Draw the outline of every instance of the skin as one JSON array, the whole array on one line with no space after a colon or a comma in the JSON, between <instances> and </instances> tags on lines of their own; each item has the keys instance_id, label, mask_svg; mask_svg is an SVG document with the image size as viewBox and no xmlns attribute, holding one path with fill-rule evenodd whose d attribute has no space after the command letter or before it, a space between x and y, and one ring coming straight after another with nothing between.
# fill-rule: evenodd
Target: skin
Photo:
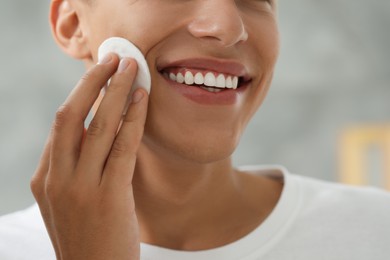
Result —
<instances>
[{"instance_id":1,"label":"skin","mask_svg":"<svg viewBox=\"0 0 390 260\"><path fill-rule=\"evenodd\" d=\"M139 259L139 242L143 242L179 250L204 250L224 245L243 237L263 222L275 206L280 196L282 184L269 178L239 171L232 166L231 156L248 122L264 100L270 85L279 50L276 2L249 0L215 0L211 1L147 0L138 1L124 0L96 0L89 2L78 0L52 0L50 20L54 37L58 44L69 56L85 61L88 71L58 111L41 160L31 183L32 190L38 202L58 259ZM156 69L161 62L195 57L214 58L238 61L244 65L252 79L249 87L233 106L202 105L190 102L170 88ZM118 57L112 54L109 63L97 64L97 50L102 41L111 36L125 37L135 43L145 55L152 75L152 91L149 97L142 89L134 94L143 99L134 98L125 117L120 116L136 70L136 63L130 59L125 59L130 65L124 70L118 68ZM83 122L94 103L95 116L87 131ZM105 96L99 96L100 89L112 75L113 80Z\"/></svg>"}]
</instances>

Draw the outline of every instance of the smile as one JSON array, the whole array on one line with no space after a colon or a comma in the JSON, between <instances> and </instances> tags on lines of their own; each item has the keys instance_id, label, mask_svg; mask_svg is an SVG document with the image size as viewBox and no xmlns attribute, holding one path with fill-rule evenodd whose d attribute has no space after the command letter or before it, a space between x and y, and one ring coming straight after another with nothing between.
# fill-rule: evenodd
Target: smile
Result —
<instances>
[{"instance_id":1,"label":"smile","mask_svg":"<svg viewBox=\"0 0 390 260\"><path fill-rule=\"evenodd\" d=\"M250 85L252 80L244 65L236 61L228 60L195 58L171 62L167 61L159 63L156 68L159 73L173 90L178 93L194 102L204 105L232 105L237 102Z\"/></svg>"},{"instance_id":2,"label":"smile","mask_svg":"<svg viewBox=\"0 0 390 260\"><path fill-rule=\"evenodd\" d=\"M229 75L212 71L198 70L194 69L182 68L171 68L162 72L164 77L168 79L181 84L185 84L191 86L198 86L208 91L213 92L219 92L225 89L237 89L240 80L238 76Z\"/></svg>"},{"instance_id":3,"label":"smile","mask_svg":"<svg viewBox=\"0 0 390 260\"><path fill-rule=\"evenodd\" d=\"M244 66L236 62L196 59L178 61L174 63L163 65L160 67L159 71L166 79L183 85L199 87L210 92L217 93L226 90L236 90L250 81L250 78L247 74Z\"/></svg>"}]
</instances>

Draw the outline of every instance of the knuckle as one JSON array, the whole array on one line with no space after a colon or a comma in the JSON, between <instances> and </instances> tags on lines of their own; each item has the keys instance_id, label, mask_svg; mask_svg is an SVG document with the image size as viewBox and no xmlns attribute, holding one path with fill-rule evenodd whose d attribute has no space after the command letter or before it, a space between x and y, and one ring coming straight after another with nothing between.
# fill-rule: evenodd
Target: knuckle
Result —
<instances>
[{"instance_id":1,"label":"knuckle","mask_svg":"<svg viewBox=\"0 0 390 260\"><path fill-rule=\"evenodd\" d=\"M30 181L30 188L35 198L37 199L41 197L42 197L43 189L43 182L37 173L35 173Z\"/></svg>"},{"instance_id":2,"label":"knuckle","mask_svg":"<svg viewBox=\"0 0 390 260\"><path fill-rule=\"evenodd\" d=\"M94 78L94 75L93 70L90 70L88 71L82 75L81 80L80 78L81 82L87 82Z\"/></svg>"},{"instance_id":3,"label":"knuckle","mask_svg":"<svg viewBox=\"0 0 390 260\"><path fill-rule=\"evenodd\" d=\"M58 185L57 185L51 181L47 181L45 188L45 194L49 202L53 203L51 204L56 204L61 195L61 193L59 189Z\"/></svg>"},{"instance_id":4,"label":"knuckle","mask_svg":"<svg viewBox=\"0 0 390 260\"><path fill-rule=\"evenodd\" d=\"M114 76L112 80L109 85L110 86L106 88L106 93L114 93L119 91L117 90L121 90L121 88L124 84L120 82L118 82L118 78Z\"/></svg>"},{"instance_id":5,"label":"knuckle","mask_svg":"<svg viewBox=\"0 0 390 260\"><path fill-rule=\"evenodd\" d=\"M127 128L131 129L132 132L139 133L143 133L144 129L145 122L145 118L141 115L136 113L134 114L127 114L123 121L123 125L126 125Z\"/></svg>"},{"instance_id":6,"label":"knuckle","mask_svg":"<svg viewBox=\"0 0 390 260\"><path fill-rule=\"evenodd\" d=\"M123 140L118 139L116 139L112 146L110 155L113 157L120 157L125 155L131 153L131 150L129 144Z\"/></svg>"},{"instance_id":7,"label":"knuckle","mask_svg":"<svg viewBox=\"0 0 390 260\"><path fill-rule=\"evenodd\" d=\"M101 120L94 118L91 122L88 128L87 133L88 136L93 137L102 135L102 134L106 128L107 123L103 120Z\"/></svg>"},{"instance_id":8,"label":"knuckle","mask_svg":"<svg viewBox=\"0 0 390 260\"><path fill-rule=\"evenodd\" d=\"M126 125L131 124L129 125L133 124L136 124L137 120L138 119L136 114L127 114L124 119L123 122L123 124L128 124Z\"/></svg>"},{"instance_id":9,"label":"knuckle","mask_svg":"<svg viewBox=\"0 0 390 260\"><path fill-rule=\"evenodd\" d=\"M106 88L106 92L109 94L110 93L114 93L115 95L127 97L128 96L129 88L130 88L132 84L132 80L129 80L131 81L125 79L119 78L119 75L115 75L112 80L108 88Z\"/></svg>"},{"instance_id":10,"label":"knuckle","mask_svg":"<svg viewBox=\"0 0 390 260\"><path fill-rule=\"evenodd\" d=\"M61 105L57 110L55 115L55 119L53 127L55 131L56 131L62 128L66 123L73 115L72 114L72 109L67 105Z\"/></svg>"}]
</instances>

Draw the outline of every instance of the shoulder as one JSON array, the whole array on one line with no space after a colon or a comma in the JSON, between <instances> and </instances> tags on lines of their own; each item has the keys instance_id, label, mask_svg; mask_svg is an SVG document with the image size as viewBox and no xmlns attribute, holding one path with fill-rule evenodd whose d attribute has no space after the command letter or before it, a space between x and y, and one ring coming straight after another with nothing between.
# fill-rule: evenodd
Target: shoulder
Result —
<instances>
[{"instance_id":1,"label":"shoulder","mask_svg":"<svg viewBox=\"0 0 390 260\"><path fill-rule=\"evenodd\" d=\"M47 233L37 205L35 205L24 210L6 215L0 217L0 259L22 259L20 260L29 259L55 259L54 251L52 249L50 240Z\"/></svg>"},{"instance_id":2,"label":"shoulder","mask_svg":"<svg viewBox=\"0 0 390 260\"><path fill-rule=\"evenodd\" d=\"M271 249L268 253L270 259L320 259L387 259L390 254L390 248L388 244L390 240L390 192L372 187L355 187L316 179L293 174L281 165L271 166L251 166L243 168L255 174L263 174L274 179L284 182L283 190L277 205L265 224L275 227L278 231L272 240Z\"/></svg>"},{"instance_id":3,"label":"shoulder","mask_svg":"<svg viewBox=\"0 0 390 260\"><path fill-rule=\"evenodd\" d=\"M316 208L317 207L327 209L336 207L340 211L344 211L352 213L358 213L358 215L366 215L370 216L374 214L378 217L378 213L385 213L390 214L390 192L384 190L379 188L369 186L365 187L352 186L348 185L319 180L307 177L298 176L294 176L294 179L298 182L301 187L304 205Z\"/></svg>"},{"instance_id":4,"label":"shoulder","mask_svg":"<svg viewBox=\"0 0 390 260\"><path fill-rule=\"evenodd\" d=\"M294 230L305 230L302 232L296 232L306 237L311 237L313 243L322 244L328 244L340 251L347 250L353 247L359 247L358 252L363 255L371 256L374 254L379 254L384 252L389 253L388 241L390 241L390 193L384 190L373 187L357 187L323 181L305 177L294 176L294 178L301 187L301 203L299 215L295 224Z\"/></svg>"}]
</instances>

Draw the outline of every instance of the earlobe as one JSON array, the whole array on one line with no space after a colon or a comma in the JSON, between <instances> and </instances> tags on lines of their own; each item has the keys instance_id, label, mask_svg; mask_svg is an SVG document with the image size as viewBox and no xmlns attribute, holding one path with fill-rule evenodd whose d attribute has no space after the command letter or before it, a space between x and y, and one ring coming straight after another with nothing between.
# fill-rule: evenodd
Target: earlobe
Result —
<instances>
[{"instance_id":1,"label":"earlobe","mask_svg":"<svg viewBox=\"0 0 390 260\"><path fill-rule=\"evenodd\" d=\"M52 0L50 8L50 19L51 29L54 37L57 43L63 51L72 57L76 59L86 59L92 57L90 52L87 44L87 40L80 25L79 15L68 0Z\"/></svg>"}]
</instances>

